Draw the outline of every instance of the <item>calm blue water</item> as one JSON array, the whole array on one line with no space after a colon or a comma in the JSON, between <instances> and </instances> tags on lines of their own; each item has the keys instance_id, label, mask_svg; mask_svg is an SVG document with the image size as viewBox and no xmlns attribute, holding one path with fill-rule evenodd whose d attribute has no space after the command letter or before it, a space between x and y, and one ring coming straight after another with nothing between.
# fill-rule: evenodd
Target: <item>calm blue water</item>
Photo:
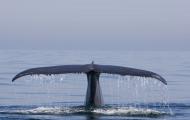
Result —
<instances>
[{"instance_id":1,"label":"calm blue water","mask_svg":"<svg viewBox=\"0 0 190 120\"><path fill-rule=\"evenodd\" d=\"M20 119L23 120L49 120L53 119L57 120L66 119L72 120L77 119L84 119L88 120L91 119L98 120L109 119L107 120L116 119L130 119L137 120L141 119L145 120L154 119L160 119L171 120L175 119L180 120L190 120L190 52L169 52L165 51L159 52L143 52L113 51L52 51L26 50L28 51L20 50L0 50L0 120L7 120L9 119L14 120ZM11 80L17 73L29 68L47 66L70 64L84 64L91 63L92 59L98 64L108 64L125 66L148 70L153 71L163 76L168 82L168 87L156 80L148 78L148 79L136 77L130 77L128 76L124 77L113 75L102 74L100 80L105 105L101 108L89 110L84 109L85 96L87 87L87 80L85 74L72 74L62 75L42 76L44 75L36 76L27 76L19 79L12 84Z\"/></svg>"}]
</instances>

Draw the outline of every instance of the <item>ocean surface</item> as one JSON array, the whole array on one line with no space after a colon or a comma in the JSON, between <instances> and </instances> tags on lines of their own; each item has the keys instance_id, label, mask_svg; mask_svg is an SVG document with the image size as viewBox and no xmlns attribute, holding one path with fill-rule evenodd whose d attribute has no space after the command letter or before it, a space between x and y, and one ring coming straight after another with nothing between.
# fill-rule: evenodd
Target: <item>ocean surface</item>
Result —
<instances>
[{"instance_id":1,"label":"ocean surface","mask_svg":"<svg viewBox=\"0 0 190 120\"><path fill-rule=\"evenodd\" d=\"M98 120L122 120L126 119L135 120L190 120L190 52L188 51L138 51L76 51L30 50L0 50L0 120L64 120L62 119L69 120L91 120L89 119ZM100 79L100 83L104 101L104 105L100 108L86 110L84 106L87 86L86 74L71 74L46 76L42 75L38 76L36 75L23 77L11 83L12 78L18 73L26 69L37 67L73 64L90 64L93 60L97 64L116 65L129 67L143 69L155 72L161 75L167 80L168 84L167 86L157 80L149 78L134 77L128 76L122 77L117 75L101 74Z\"/></svg>"}]
</instances>

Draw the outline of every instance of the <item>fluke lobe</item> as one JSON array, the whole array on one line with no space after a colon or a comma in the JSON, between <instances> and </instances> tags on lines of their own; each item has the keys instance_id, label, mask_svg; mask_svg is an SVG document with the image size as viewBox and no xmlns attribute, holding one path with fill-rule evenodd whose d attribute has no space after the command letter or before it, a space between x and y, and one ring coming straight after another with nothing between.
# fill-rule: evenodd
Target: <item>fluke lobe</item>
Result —
<instances>
[{"instance_id":1,"label":"fluke lobe","mask_svg":"<svg viewBox=\"0 0 190 120\"><path fill-rule=\"evenodd\" d=\"M29 69L19 73L11 80L14 81L19 78L28 75L38 75L42 74L47 75L58 74L77 73L84 73L87 75L88 87L87 85L86 101L85 106L88 107L98 107L103 105L103 99L100 86L99 79L101 73L116 74L123 76L130 75L128 76L132 76L147 77L154 78L160 81L166 85L167 85L167 83L165 79L159 75L153 72L149 71L132 68L119 66L107 65L102 65L94 64L94 62L90 63L92 64L78 65L63 65L59 66L43 67Z\"/></svg>"}]
</instances>

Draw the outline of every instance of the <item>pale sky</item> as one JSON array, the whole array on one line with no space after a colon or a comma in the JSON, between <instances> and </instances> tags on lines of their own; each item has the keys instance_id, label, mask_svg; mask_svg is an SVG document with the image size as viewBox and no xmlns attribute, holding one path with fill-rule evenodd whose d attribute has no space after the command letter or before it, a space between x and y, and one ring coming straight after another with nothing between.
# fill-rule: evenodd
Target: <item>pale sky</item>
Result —
<instances>
[{"instance_id":1,"label":"pale sky","mask_svg":"<svg viewBox=\"0 0 190 120\"><path fill-rule=\"evenodd\" d=\"M85 0L30 0L0 0L0 49L60 49L67 50L71 49L78 50L190 50L190 0Z\"/></svg>"}]
</instances>

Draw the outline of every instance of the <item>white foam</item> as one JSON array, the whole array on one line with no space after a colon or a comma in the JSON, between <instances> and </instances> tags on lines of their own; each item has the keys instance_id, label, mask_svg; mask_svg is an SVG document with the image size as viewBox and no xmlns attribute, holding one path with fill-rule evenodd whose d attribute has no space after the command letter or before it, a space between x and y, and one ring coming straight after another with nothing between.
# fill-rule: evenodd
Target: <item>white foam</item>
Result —
<instances>
[{"instance_id":1,"label":"white foam","mask_svg":"<svg viewBox=\"0 0 190 120\"><path fill-rule=\"evenodd\" d=\"M38 108L26 110L20 110L16 112L20 113L18 112L25 114L57 114L61 113L61 109L57 107L38 107Z\"/></svg>"},{"instance_id":2,"label":"white foam","mask_svg":"<svg viewBox=\"0 0 190 120\"><path fill-rule=\"evenodd\" d=\"M103 115L108 115L113 116L111 115L120 116L152 116L157 116L166 114L165 112L161 112L156 110L150 109L137 108L131 107L112 108L101 108L90 110L85 110L85 108L81 108L63 107L38 107L38 108L27 110L23 110L15 111L16 113L23 114L54 114L58 115L57 114L65 115L63 114L74 114L81 113L86 114L91 113Z\"/></svg>"},{"instance_id":3,"label":"white foam","mask_svg":"<svg viewBox=\"0 0 190 120\"><path fill-rule=\"evenodd\" d=\"M107 115L119 115L134 116L144 116L155 115L155 116L164 114L166 112L162 112L155 110L149 109L135 108L132 107L128 108L122 108L106 109L97 109L93 111L96 113Z\"/></svg>"}]
</instances>

